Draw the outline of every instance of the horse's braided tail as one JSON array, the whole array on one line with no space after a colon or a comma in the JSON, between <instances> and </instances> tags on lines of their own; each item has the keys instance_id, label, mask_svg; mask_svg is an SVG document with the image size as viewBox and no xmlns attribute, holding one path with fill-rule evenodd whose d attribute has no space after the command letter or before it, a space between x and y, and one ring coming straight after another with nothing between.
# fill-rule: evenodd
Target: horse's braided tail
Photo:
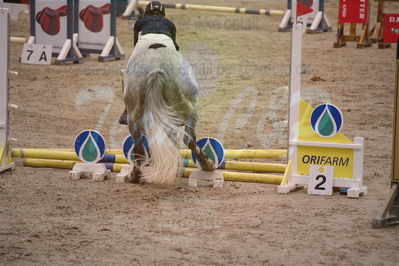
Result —
<instances>
[{"instance_id":1,"label":"horse's braided tail","mask_svg":"<svg viewBox=\"0 0 399 266\"><path fill-rule=\"evenodd\" d=\"M164 98L163 93L168 87L173 85L169 84L165 72L160 69L155 69L147 75L145 82L146 86L145 109L143 119L144 129L149 143L151 159L149 164L142 167L143 177L147 182L152 183L166 185L170 185L174 183L176 179L178 171L178 166L180 159L180 154L176 139L179 129L181 123L172 107L168 105Z\"/></svg>"}]
</instances>

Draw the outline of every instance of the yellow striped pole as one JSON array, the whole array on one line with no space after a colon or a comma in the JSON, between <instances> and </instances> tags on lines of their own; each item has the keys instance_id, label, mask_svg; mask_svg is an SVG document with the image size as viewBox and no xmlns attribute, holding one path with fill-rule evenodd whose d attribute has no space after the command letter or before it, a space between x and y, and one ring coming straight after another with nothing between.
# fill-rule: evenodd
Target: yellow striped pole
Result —
<instances>
[{"instance_id":1,"label":"yellow striped pole","mask_svg":"<svg viewBox=\"0 0 399 266\"><path fill-rule=\"evenodd\" d=\"M72 169L74 166L78 161L68 160L45 159L29 158L24 158L23 161L23 165L31 167L48 168L70 169ZM114 172L120 172L124 164L110 163L104 163L107 168L108 169Z\"/></svg>"},{"instance_id":2,"label":"yellow striped pole","mask_svg":"<svg viewBox=\"0 0 399 266\"><path fill-rule=\"evenodd\" d=\"M266 15L273 16L284 16L285 11L281 10L259 9L238 8L234 7L216 6L204 5L192 4L176 3L174 4L164 3L165 8L181 9L188 10L208 11L213 12L237 13L246 14ZM151 1L137 1L137 7L146 7Z\"/></svg>"},{"instance_id":3,"label":"yellow striped pole","mask_svg":"<svg viewBox=\"0 0 399 266\"><path fill-rule=\"evenodd\" d=\"M47 159L62 160L81 161L78 157L75 152L66 150L57 150L35 149L15 149L11 152L14 157L28 158ZM128 163L124 156L119 154L106 154L101 162L112 163Z\"/></svg>"},{"instance_id":4,"label":"yellow striped pole","mask_svg":"<svg viewBox=\"0 0 399 266\"><path fill-rule=\"evenodd\" d=\"M45 159L62 160L79 161L78 157L75 153L70 150L58 150L36 149L14 149L11 154L15 157L28 158ZM285 164L270 163L248 162L230 161L226 161L221 165L220 169L237 170L243 171L266 172L279 172L284 173L286 168ZM121 163L126 164L128 162L123 155L117 154L106 154L104 158L99 162L110 163ZM183 161L183 166L186 167L196 168L195 162L186 158Z\"/></svg>"},{"instance_id":5,"label":"yellow striped pole","mask_svg":"<svg viewBox=\"0 0 399 266\"><path fill-rule=\"evenodd\" d=\"M3 143L0 148L0 167L4 166L3 165L3 161L5 161L3 158L6 152L6 143Z\"/></svg>"},{"instance_id":6,"label":"yellow striped pole","mask_svg":"<svg viewBox=\"0 0 399 266\"><path fill-rule=\"evenodd\" d=\"M279 149L274 149L270 150L225 150L225 159L258 159L275 158L279 158L279 157L287 155L287 150ZM181 150L181 154L183 158L191 158L191 151L189 150Z\"/></svg>"},{"instance_id":7,"label":"yellow striped pole","mask_svg":"<svg viewBox=\"0 0 399 266\"><path fill-rule=\"evenodd\" d=\"M278 175L267 174L249 173L235 172L223 171L219 171L221 172L223 176L225 181L249 182L259 183L276 184L280 184L282 179L282 176ZM182 177L189 177L190 173L196 169L188 168L183 168L181 169L182 173Z\"/></svg>"},{"instance_id":8,"label":"yellow striped pole","mask_svg":"<svg viewBox=\"0 0 399 266\"><path fill-rule=\"evenodd\" d=\"M288 185L288 180L291 169L291 165L292 161L290 160L289 160L285 170L284 173L282 180L280 184L281 186L285 186Z\"/></svg>"},{"instance_id":9,"label":"yellow striped pole","mask_svg":"<svg viewBox=\"0 0 399 266\"><path fill-rule=\"evenodd\" d=\"M226 181L251 182L273 184L281 184L282 176L278 175L264 174L246 173L238 172L220 171ZM64 160L41 159L33 158L23 158L23 166L36 167L51 168L68 169L72 169L77 162L78 161ZM120 172L124 164L114 164L110 163L105 165L108 169L114 172ZM188 168L182 168L182 177L188 177L192 171L196 169Z\"/></svg>"},{"instance_id":10,"label":"yellow striped pole","mask_svg":"<svg viewBox=\"0 0 399 266\"><path fill-rule=\"evenodd\" d=\"M32 158L31 158L24 158L23 161L23 165L26 166L34 167L53 168L68 169L72 169L77 162L78 161L64 160L42 159Z\"/></svg>"},{"instance_id":11,"label":"yellow striped pole","mask_svg":"<svg viewBox=\"0 0 399 266\"><path fill-rule=\"evenodd\" d=\"M286 155L288 150L282 149L260 149L258 150L225 150L225 159L259 159L278 158ZM67 152L75 152L71 149L43 148L34 149L23 148L19 149L13 149L12 154L13 157L21 157L22 152L26 157L30 157L26 155L28 154L35 153L39 153L43 154L48 153L52 151ZM105 152L108 154L123 155L122 151L119 149L109 149ZM185 149L180 151L183 158L191 158L191 150Z\"/></svg>"},{"instance_id":12,"label":"yellow striped pole","mask_svg":"<svg viewBox=\"0 0 399 266\"><path fill-rule=\"evenodd\" d=\"M27 38L21 37L10 37L10 42L13 43L18 43L22 44L27 42L28 41Z\"/></svg>"},{"instance_id":13,"label":"yellow striped pole","mask_svg":"<svg viewBox=\"0 0 399 266\"><path fill-rule=\"evenodd\" d=\"M220 167L217 169L233 170L244 171L263 172L267 172L284 173L286 170L287 165L283 164L271 163L246 162L238 161L224 161ZM184 167L195 168L197 167L195 163L191 160L185 159L183 161L183 165Z\"/></svg>"},{"instance_id":14,"label":"yellow striped pole","mask_svg":"<svg viewBox=\"0 0 399 266\"><path fill-rule=\"evenodd\" d=\"M78 157L74 152L70 151L43 150L41 149L14 149L12 153L14 157L15 156L23 158L44 159L57 160L76 161L80 161ZM284 173L286 168L286 164L269 163L249 162L229 161L225 161L218 169L235 170L243 171L264 172L269 172ZM99 162L104 163L117 163L126 164L129 162L122 155L114 154L106 154L106 156ZM195 163L191 160L187 159L183 159L183 167L187 167L196 168Z\"/></svg>"}]
</instances>

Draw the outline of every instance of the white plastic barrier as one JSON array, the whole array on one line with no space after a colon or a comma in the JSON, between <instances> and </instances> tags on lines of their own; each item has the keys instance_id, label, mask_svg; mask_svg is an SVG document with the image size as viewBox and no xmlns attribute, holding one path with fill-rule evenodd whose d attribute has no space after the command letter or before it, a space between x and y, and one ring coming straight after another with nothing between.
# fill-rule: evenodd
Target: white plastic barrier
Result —
<instances>
[{"instance_id":1,"label":"white plastic barrier","mask_svg":"<svg viewBox=\"0 0 399 266\"><path fill-rule=\"evenodd\" d=\"M9 26L10 16L8 10L4 8L0 8L0 172L13 167L15 165L11 162L10 151L8 141L8 111L9 107L8 103L9 73L9 42L10 38L9 31Z\"/></svg>"}]
</instances>

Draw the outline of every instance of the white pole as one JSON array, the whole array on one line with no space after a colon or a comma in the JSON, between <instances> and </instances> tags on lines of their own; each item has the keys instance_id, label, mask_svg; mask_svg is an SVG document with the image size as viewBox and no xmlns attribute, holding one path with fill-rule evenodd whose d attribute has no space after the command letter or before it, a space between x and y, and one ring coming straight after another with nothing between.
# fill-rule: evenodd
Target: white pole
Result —
<instances>
[{"instance_id":1,"label":"white pole","mask_svg":"<svg viewBox=\"0 0 399 266\"><path fill-rule=\"evenodd\" d=\"M8 93L9 81L8 77L9 73L9 42L10 38L9 31L9 23L10 17L8 9L0 8L0 172L9 168L13 168L13 164L7 162L7 155L9 154L8 145Z\"/></svg>"},{"instance_id":2,"label":"white pole","mask_svg":"<svg viewBox=\"0 0 399 266\"><path fill-rule=\"evenodd\" d=\"M9 42L8 44L9 36L9 17L7 9L0 8L0 43L0 150L2 146L6 141L6 137L7 121L8 117L7 113L8 107L8 68L9 70L8 52ZM0 160L2 159L0 156Z\"/></svg>"},{"instance_id":3,"label":"white pole","mask_svg":"<svg viewBox=\"0 0 399 266\"><path fill-rule=\"evenodd\" d=\"M298 141L298 137L299 103L300 99L301 77L302 53L302 37L304 24L294 21L292 29L291 52L290 80L289 93L289 124L288 135L289 140L288 155L288 159L292 161L291 168L291 173L296 174L297 170L297 163L296 158L297 150L297 146L290 142L294 142ZM296 1L293 1L292 5L296 5ZM296 17L296 14L293 15Z\"/></svg>"}]
</instances>

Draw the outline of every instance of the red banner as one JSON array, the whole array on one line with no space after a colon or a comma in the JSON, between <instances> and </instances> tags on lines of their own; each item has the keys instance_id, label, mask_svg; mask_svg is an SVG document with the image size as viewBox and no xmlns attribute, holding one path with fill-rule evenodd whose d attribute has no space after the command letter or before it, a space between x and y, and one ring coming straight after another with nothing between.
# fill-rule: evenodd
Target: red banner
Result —
<instances>
[{"instance_id":1,"label":"red banner","mask_svg":"<svg viewBox=\"0 0 399 266\"><path fill-rule=\"evenodd\" d=\"M339 5L339 9L338 22L341 23L353 23L364 24L368 23L369 13L368 14L369 10L368 11L369 5L369 0L340 0Z\"/></svg>"},{"instance_id":2,"label":"red banner","mask_svg":"<svg viewBox=\"0 0 399 266\"><path fill-rule=\"evenodd\" d=\"M385 17L384 32L384 43L396 43L399 37L399 14L385 14L384 17Z\"/></svg>"}]
</instances>

